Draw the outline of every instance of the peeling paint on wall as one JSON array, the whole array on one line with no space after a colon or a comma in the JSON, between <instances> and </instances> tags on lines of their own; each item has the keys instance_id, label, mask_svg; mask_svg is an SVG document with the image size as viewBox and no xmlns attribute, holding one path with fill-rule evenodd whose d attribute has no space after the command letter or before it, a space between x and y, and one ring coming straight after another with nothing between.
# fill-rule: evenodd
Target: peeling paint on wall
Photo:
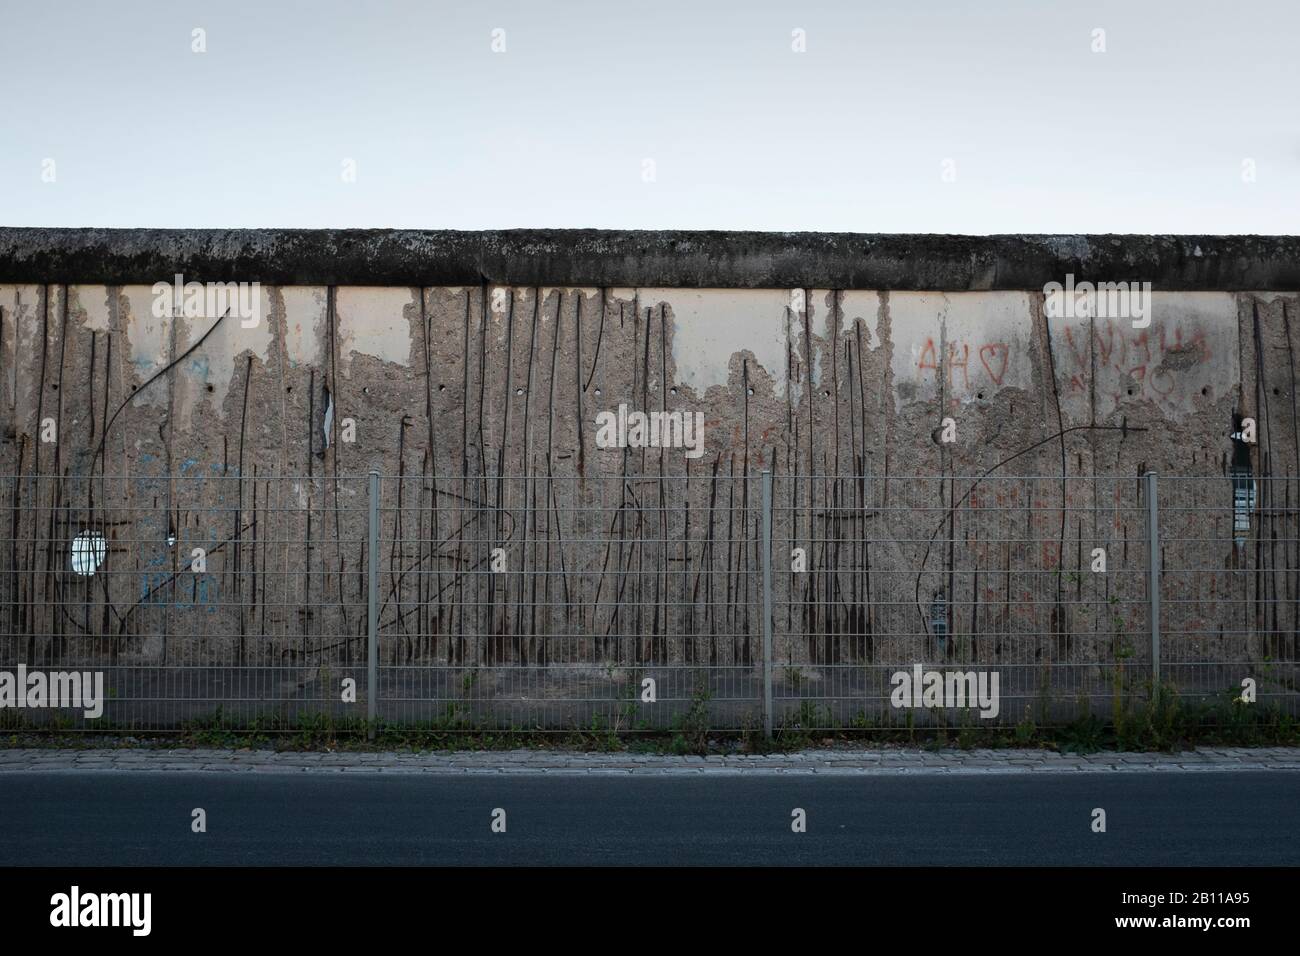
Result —
<instances>
[{"instance_id":1,"label":"peeling paint on wall","mask_svg":"<svg viewBox=\"0 0 1300 956\"><path fill-rule=\"evenodd\" d=\"M1013 292L947 293L895 292L890 297L894 349L892 359L895 410L909 403L929 403L944 395L948 408L987 398L1006 388L1031 389L1034 374L1029 349L1033 334L1029 293Z\"/></svg>"},{"instance_id":2,"label":"peeling paint on wall","mask_svg":"<svg viewBox=\"0 0 1300 956\"><path fill-rule=\"evenodd\" d=\"M284 333L286 354L290 364L294 366L320 365L324 361L327 338L327 290L323 287L296 287L282 286L277 289L282 298L286 314ZM271 316L270 300L271 289L263 289L268 301L264 302L263 316Z\"/></svg>"},{"instance_id":3,"label":"peeling paint on wall","mask_svg":"<svg viewBox=\"0 0 1300 956\"><path fill-rule=\"evenodd\" d=\"M270 361L273 343L270 309L265 306L257 326L245 328L237 316L177 319L175 355L181 355L220 318L220 324L205 342L202 350L188 359L176 381L178 428L192 428L194 411L207 400L216 416L224 417L226 399L239 372L243 370L246 354L250 353L264 365Z\"/></svg>"},{"instance_id":4,"label":"peeling paint on wall","mask_svg":"<svg viewBox=\"0 0 1300 956\"><path fill-rule=\"evenodd\" d=\"M107 287L100 285L71 286L69 290L71 308L75 311L79 309L84 315L82 325L87 331L108 332L111 327L110 297L112 293Z\"/></svg>"},{"instance_id":5,"label":"peeling paint on wall","mask_svg":"<svg viewBox=\"0 0 1300 956\"><path fill-rule=\"evenodd\" d=\"M430 408L449 417L437 460L462 461L461 437L486 441L482 454L518 439L525 424L533 450L543 438L558 462L596 452L574 432L573 414L549 407L552 401L575 405L586 421L621 402L671 406L707 401L712 454L754 435L797 426L799 441L848 456L854 444L845 433L828 443L818 435L860 417L874 423L883 397L894 416L933 409L942 395L945 414L975 405L987 409L1005 393L1052 402L1036 393L1054 370L1062 424L1086 424L1153 414L1183 423L1241 393L1237 294L1156 292L1152 327L1138 331L1115 319L1041 319L1032 292L889 293L887 331L881 331L886 298L875 291L807 290L807 312L792 312L791 290L621 289L600 290L584 289L580 316L575 291L543 287L533 333L534 289L506 289L514 316L490 307L486 338L479 327L480 289L430 289L424 307L429 339ZM364 439L373 439L383 414L423 410L425 350L418 292L404 287L344 287L337 290L337 328L329 329L326 287L263 287L262 321L249 330L232 317L166 379L130 400L133 408L175 409L174 432L187 433L229 419L249 377L253 426L272 428L285 449L321 430L328 384L339 416L358 419ZM95 337L95 399L102 405L107 391L139 386L206 332L211 320L156 318L149 286L110 288L92 284L69 289L77 336ZM37 361L44 308L42 286L5 286L0 355L20 356L0 369L0 388L28 435L35 433ZM331 376L351 381L361 356L393 371L389 385L341 389ZM531 362L537 392L524 397ZM875 447L865 434L856 443L870 457ZM801 407L814 387L812 412ZM1279 296L1261 298L1276 312Z\"/></svg>"},{"instance_id":6,"label":"peeling paint on wall","mask_svg":"<svg viewBox=\"0 0 1300 956\"><path fill-rule=\"evenodd\" d=\"M405 310L412 307L418 315L418 298L414 290L403 288L386 288L345 287L338 290L336 304L338 331L340 373L346 378L350 377L354 353L372 356L382 361L404 366L410 366L412 345L411 324Z\"/></svg>"},{"instance_id":7,"label":"peeling paint on wall","mask_svg":"<svg viewBox=\"0 0 1300 956\"><path fill-rule=\"evenodd\" d=\"M848 334L859 320L863 323L867 335L862 345L873 352L881 346L879 326L880 293L872 291L863 291L849 290L840 295L839 307L841 312L841 334Z\"/></svg>"},{"instance_id":8,"label":"peeling paint on wall","mask_svg":"<svg viewBox=\"0 0 1300 956\"><path fill-rule=\"evenodd\" d=\"M713 290L641 289L637 291L641 309L666 304L672 321L672 358L677 371L677 385L691 388L701 400L711 388L728 384L732 356L738 352L751 351L758 365L771 377L777 395L784 396L787 334L787 310L790 304L790 292L786 290Z\"/></svg>"}]
</instances>

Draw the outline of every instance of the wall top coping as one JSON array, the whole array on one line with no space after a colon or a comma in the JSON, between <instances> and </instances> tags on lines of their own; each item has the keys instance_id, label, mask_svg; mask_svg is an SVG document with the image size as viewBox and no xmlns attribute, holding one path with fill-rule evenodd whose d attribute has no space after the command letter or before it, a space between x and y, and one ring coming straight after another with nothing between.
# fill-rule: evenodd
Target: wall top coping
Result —
<instances>
[{"instance_id":1,"label":"wall top coping","mask_svg":"<svg viewBox=\"0 0 1300 956\"><path fill-rule=\"evenodd\" d=\"M1154 291L1300 291L1300 236L1086 235L1001 235L985 236L793 232L651 231L528 229L481 231L358 229L117 229L0 227L0 283L152 284L182 274L187 282L241 281L291 285L459 286L486 283L525 286L856 289L960 291L1035 290L1073 274L1075 282L1150 282Z\"/></svg>"}]
</instances>

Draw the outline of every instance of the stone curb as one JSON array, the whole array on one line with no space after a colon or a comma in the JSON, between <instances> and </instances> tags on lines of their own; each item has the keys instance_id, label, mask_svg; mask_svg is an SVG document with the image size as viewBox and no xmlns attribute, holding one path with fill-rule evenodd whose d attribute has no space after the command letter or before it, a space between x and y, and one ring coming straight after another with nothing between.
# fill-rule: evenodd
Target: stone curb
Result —
<instances>
[{"instance_id":1,"label":"stone curb","mask_svg":"<svg viewBox=\"0 0 1300 956\"><path fill-rule=\"evenodd\" d=\"M0 776L7 772L80 772L85 771L200 772L444 774L651 775L935 775L1041 774L1046 773L1205 772L1282 770L1300 771L1300 748L1216 748L1174 753L1118 753L1066 754L1036 750L932 752L900 750L814 751L767 755L716 755L711 757L535 751L412 753L348 753L209 750L84 750L0 749Z\"/></svg>"}]
</instances>

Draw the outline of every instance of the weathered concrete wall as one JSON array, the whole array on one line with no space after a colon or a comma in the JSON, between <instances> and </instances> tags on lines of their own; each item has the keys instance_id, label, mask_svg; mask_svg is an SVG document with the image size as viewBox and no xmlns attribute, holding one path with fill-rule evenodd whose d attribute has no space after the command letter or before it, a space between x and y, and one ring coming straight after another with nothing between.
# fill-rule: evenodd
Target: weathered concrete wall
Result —
<instances>
[{"instance_id":1,"label":"weathered concrete wall","mask_svg":"<svg viewBox=\"0 0 1300 956\"><path fill-rule=\"evenodd\" d=\"M1128 473L1140 464L1166 471L1219 470L1231 452L1231 414L1255 414L1255 309L1264 343L1264 377L1290 376L1290 355L1282 308L1296 309L1295 295L1155 292L1151 328L1137 331L1121 319L1044 320L1041 295L1025 292L949 293L808 290L809 308L792 312L790 290L505 289L506 307L484 309L484 288L261 287L263 321L244 329L238 319L153 317L150 287L77 285L65 286L4 285L4 449L10 471L36 466L38 421L55 412L61 439L46 450L42 467L87 474L98 450L114 475L150 472L153 462L233 467L242 442L246 471L256 465L266 474L307 473L311 454L322 452L321 421L307 421L313 397L318 420L332 396L339 416L357 418L357 441L343 451L353 468L397 473L396 440L405 432L407 455L416 462L430 448L429 410L436 424L435 469L459 475L463 461L504 461L506 473L562 471L617 471L621 455L594 448L595 414L621 404L706 412L707 459L746 453L753 468L811 459L814 473L855 473L854 454L864 456L874 474L937 472L942 450L929 436L944 415L956 416L958 441L949 452L958 474L974 474L1063 427L1128 422L1168 440L1073 438L1074 451L1102 458L1077 472ZM200 349L129 402L103 443L91 410L109 411L189 348L216 320L219 326ZM1290 459L1289 380L1281 381L1274 406L1272 454ZM1058 447L1020 465L1041 474ZM848 434L849 400L861 411L858 436ZM684 456L665 454L666 468L684 468ZM508 406L515 418L503 435Z\"/></svg>"},{"instance_id":2,"label":"weathered concrete wall","mask_svg":"<svg viewBox=\"0 0 1300 956\"><path fill-rule=\"evenodd\" d=\"M463 666L582 664L557 678L556 696L622 695L565 680L600 681L656 664L734 666L749 681L760 624L752 617L757 572L758 482L764 468L776 474L778 552L801 545L812 553L812 575L777 574L778 655L796 674L778 681L844 679L835 666L935 659L923 618L936 591L944 591L953 637L941 654L1026 668L1073 667L1071 688L1096 690L1125 632L1129 650L1141 657L1145 588L1142 474L1222 478L1221 485L1167 486L1164 502L1207 510L1172 520L1165 566L1204 569L1195 586L1223 589L1219 599L1167 608L1167 626L1190 642L1166 659L1241 662L1264 656L1244 609L1263 600L1271 613L1272 656L1294 661L1300 551L1293 522L1271 533L1284 545L1268 553L1233 546L1232 434L1242 416L1259 420L1259 443L1246 449L1253 475L1300 479L1292 324L1300 313L1294 241L1125 239L981 240L833 236L811 253L809 237L783 237L776 252L747 236L727 259L719 237L441 241L436 234L394 252L391 238L219 238L196 252L193 238L0 230L0 474L58 476L58 482L15 481L8 505L6 657L50 658L81 637L113 636L98 647L116 660L265 663L313 675L325 659L364 658L364 475L411 476L397 510L385 511L385 660ZM334 267L352 282L260 285L261 319L155 316L150 282L312 274ZM1151 326L1116 319L1048 319L1041 287L1070 269L1103 268L1077 276L1155 283ZM618 408L702 412L705 452L596 447L596 414ZM98 587L69 575L49 542L113 513L109 567L124 572ZM681 480L670 503L636 499L632 525L612 527L642 476ZM959 553L927 542L952 506L977 509ZM214 551L203 595L174 583L191 543ZM488 553L497 544L518 550L510 566L546 572L483 583ZM1113 573L1104 582L1085 573L1092 545L1110 549ZM491 263L553 285L500 285L481 269ZM466 284L390 284L429 271L480 279ZM1040 476L1054 504L1025 500L1027 485L1007 476ZM700 287L702 255L733 288ZM989 476L971 502L951 477ZM77 594L78 622L60 621L57 602ZM850 280L835 288L799 287L801 276ZM608 285L561 284L586 274L613 279ZM382 284L364 285L369 248ZM532 476L535 480L493 485L484 475ZM497 248L521 248L520 260L484 257ZM858 288L862 275L905 280ZM385 508L398 505L398 484L385 485ZM42 421L54 420L57 440L41 441Z\"/></svg>"}]
</instances>

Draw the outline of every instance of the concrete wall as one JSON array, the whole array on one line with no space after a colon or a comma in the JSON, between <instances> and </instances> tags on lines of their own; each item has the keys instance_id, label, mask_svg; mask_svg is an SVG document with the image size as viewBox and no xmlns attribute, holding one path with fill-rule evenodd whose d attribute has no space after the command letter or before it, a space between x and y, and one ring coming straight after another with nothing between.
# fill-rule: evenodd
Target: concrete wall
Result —
<instances>
[{"instance_id":1,"label":"concrete wall","mask_svg":"<svg viewBox=\"0 0 1300 956\"><path fill-rule=\"evenodd\" d=\"M756 482L742 480L770 468L776 476L778 551L803 544L814 552L812 578L778 575L778 655L806 681L835 666L934 659L937 654L915 608L940 589L959 610L945 654L1034 668L1047 662L1075 668L1073 687L1094 687L1117 650L1115 622L1088 618L1088 607L1112 606L1140 656L1144 615L1142 473L1208 477L1207 482L1165 486L1165 504L1206 510L1174 518L1166 567L1195 566L1197 589L1222 577L1222 601L1168 609L1168 626L1196 641L1167 660L1242 662L1268 655L1241 626L1245 606L1269 601L1273 656L1295 661L1295 598L1300 600L1300 557L1291 525L1271 533L1284 544L1263 556L1233 541L1232 456L1247 452L1253 475L1300 479L1293 328L1300 310L1288 245L1223 252L1209 269L1157 251L1146 258L1107 253L1107 272L1076 276L1141 282L1157 269L1151 326L1140 330L1124 319L1047 319L1041 285L1095 260L1065 241L1075 258L1038 262L916 240L918 271L936 288L749 287L798 270L787 253L719 262L717 274L734 288L700 287L681 272L700 250L648 253L593 267L590 243L523 253L507 269L554 276L550 285L499 284L486 274L467 284L262 283L259 321L249 329L237 318L155 316L150 281L166 281L195 261L163 245L132 261L99 232L104 257L73 256L81 238L0 235L0 282L0 475L59 477L10 484L5 657L65 653L70 641L112 633L112 659L261 662L315 673L326 645L348 659L364 645L321 638L363 633L364 473L406 477L402 514L385 512L386 659L462 666L565 663L625 665L711 663L749 673L759 626L748 614L694 617L699 585L665 583L679 569L752 599L758 564L744 542L757 533ZM989 474L981 493L1002 503L981 527L1009 548L1018 507L1037 552L1021 568L1054 576L1055 595L1037 579L1015 600L978 576L1001 556L967 535L967 558L922 544L971 483L944 480ZM608 524L636 475L681 479L678 498L635 533L665 575L663 592L610 595L629 532L620 531L615 552L562 544L564 530L590 544L614 535ZM703 413L705 453L692 462L679 450L597 448L596 415L619 407ZM564 600L547 590L544 621L523 624L505 607L539 604L533 581L507 582L487 599L464 590L492 547L513 535L523 563L566 558ZM122 611L151 601L150 567L167 580L184 563L168 535L218 548L203 601L195 591L123 624ZM111 513L110 587L70 579L50 543ZM1079 577L1097 540L1130 575L1080 584L1075 603L1061 601L1062 575ZM214 245L194 281L239 277L228 264L252 261ZM730 495L728 553L705 547L700 528L724 512L718 489ZM1055 504L1039 509L1011 475L1044 477ZM290 578L298 548L309 546L320 573L303 587ZM1229 436L1242 415L1259 420L1259 444L1242 449ZM844 530L830 515L838 503L879 517ZM475 483L494 474L546 478L544 487ZM872 555L827 550L828 539L878 542ZM62 622L52 607L75 592L82 623ZM327 267L314 260L291 266L276 260L248 277ZM835 266L807 252L806 274L836 279ZM578 508L605 506L604 524L579 525ZM617 281L601 286L564 283L602 269ZM983 634L1022 634L1028 643L979 643ZM366 270L355 255L337 267L348 278ZM939 440L944 418L955 422L956 442ZM57 442L41 442L43 420L56 423ZM260 583L250 527L261 529ZM617 279L667 278L677 285L618 283ZM615 618L617 602L636 610L636 622ZM374 267L384 277L403 267L387 258ZM293 507L317 514L316 528L305 527ZM877 272L898 275L897 249ZM355 441L341 440L343 420L355 421ZM385 486L385 506L396 507L397 483ZM204 345L177 361L217 321ZM1237 240L1202 240L1209 251Z\"/></svg>"},{"instance_id":2,"label":"concrete wall","mask_svg":"<svg viewBox=\"0 0 1300 956\"><path fill-rule=\"evenodd\" d=\"M1257 416L1256 375L1277 390L1260 450L1284 464L1292 458L1289 333L1281 312L1298 308L1296 295L1215 292L1155 293L1153 324L1143 331L1117 319L1044 320L1041 294L1026 292L911 292L807 290L808 308L792 312L790 290L525 288L261 287L262 322L250 329L231 317L198 350L130 401L103 444L91 411L112 410L196 341L216 319L154 318L149 286L0 285L3 314L3 452L8 473L33 469L42 453L41 473L87 474L97 450L115 475L233 466L242 442L245 473L304 474L321 448L324 407L332 396L337 416L357 419L357 442L338 450L350 472L398 473L397 439L403 434L408 470L429 452L436 471L459 475L463 461L504 462L505 472L618 473L622 455L594 446L595 413L623 404L705 412L708 462L732 454L748 458L752 469L809 461L816 473L856 473L855 454L875 474L977 473L1067 426L1121 424L1152 430L1144 439L1077 434L1066 439L1074 473L1221 472L1231 452L1232 413ZM1059 446L1018 462L1027 474L1059 473ZM956 446L942 450L929 435L948 414L958 422ZM62 439L39 449L38 420L53 414ZM664 454L666 468L682 470L684 455ZM504 294L501 310L484 307L484 295ZM851 402L860 434L849 434ZM1262 349L1256 362L1256 311Z\"/></svg>"}]
</instances>

